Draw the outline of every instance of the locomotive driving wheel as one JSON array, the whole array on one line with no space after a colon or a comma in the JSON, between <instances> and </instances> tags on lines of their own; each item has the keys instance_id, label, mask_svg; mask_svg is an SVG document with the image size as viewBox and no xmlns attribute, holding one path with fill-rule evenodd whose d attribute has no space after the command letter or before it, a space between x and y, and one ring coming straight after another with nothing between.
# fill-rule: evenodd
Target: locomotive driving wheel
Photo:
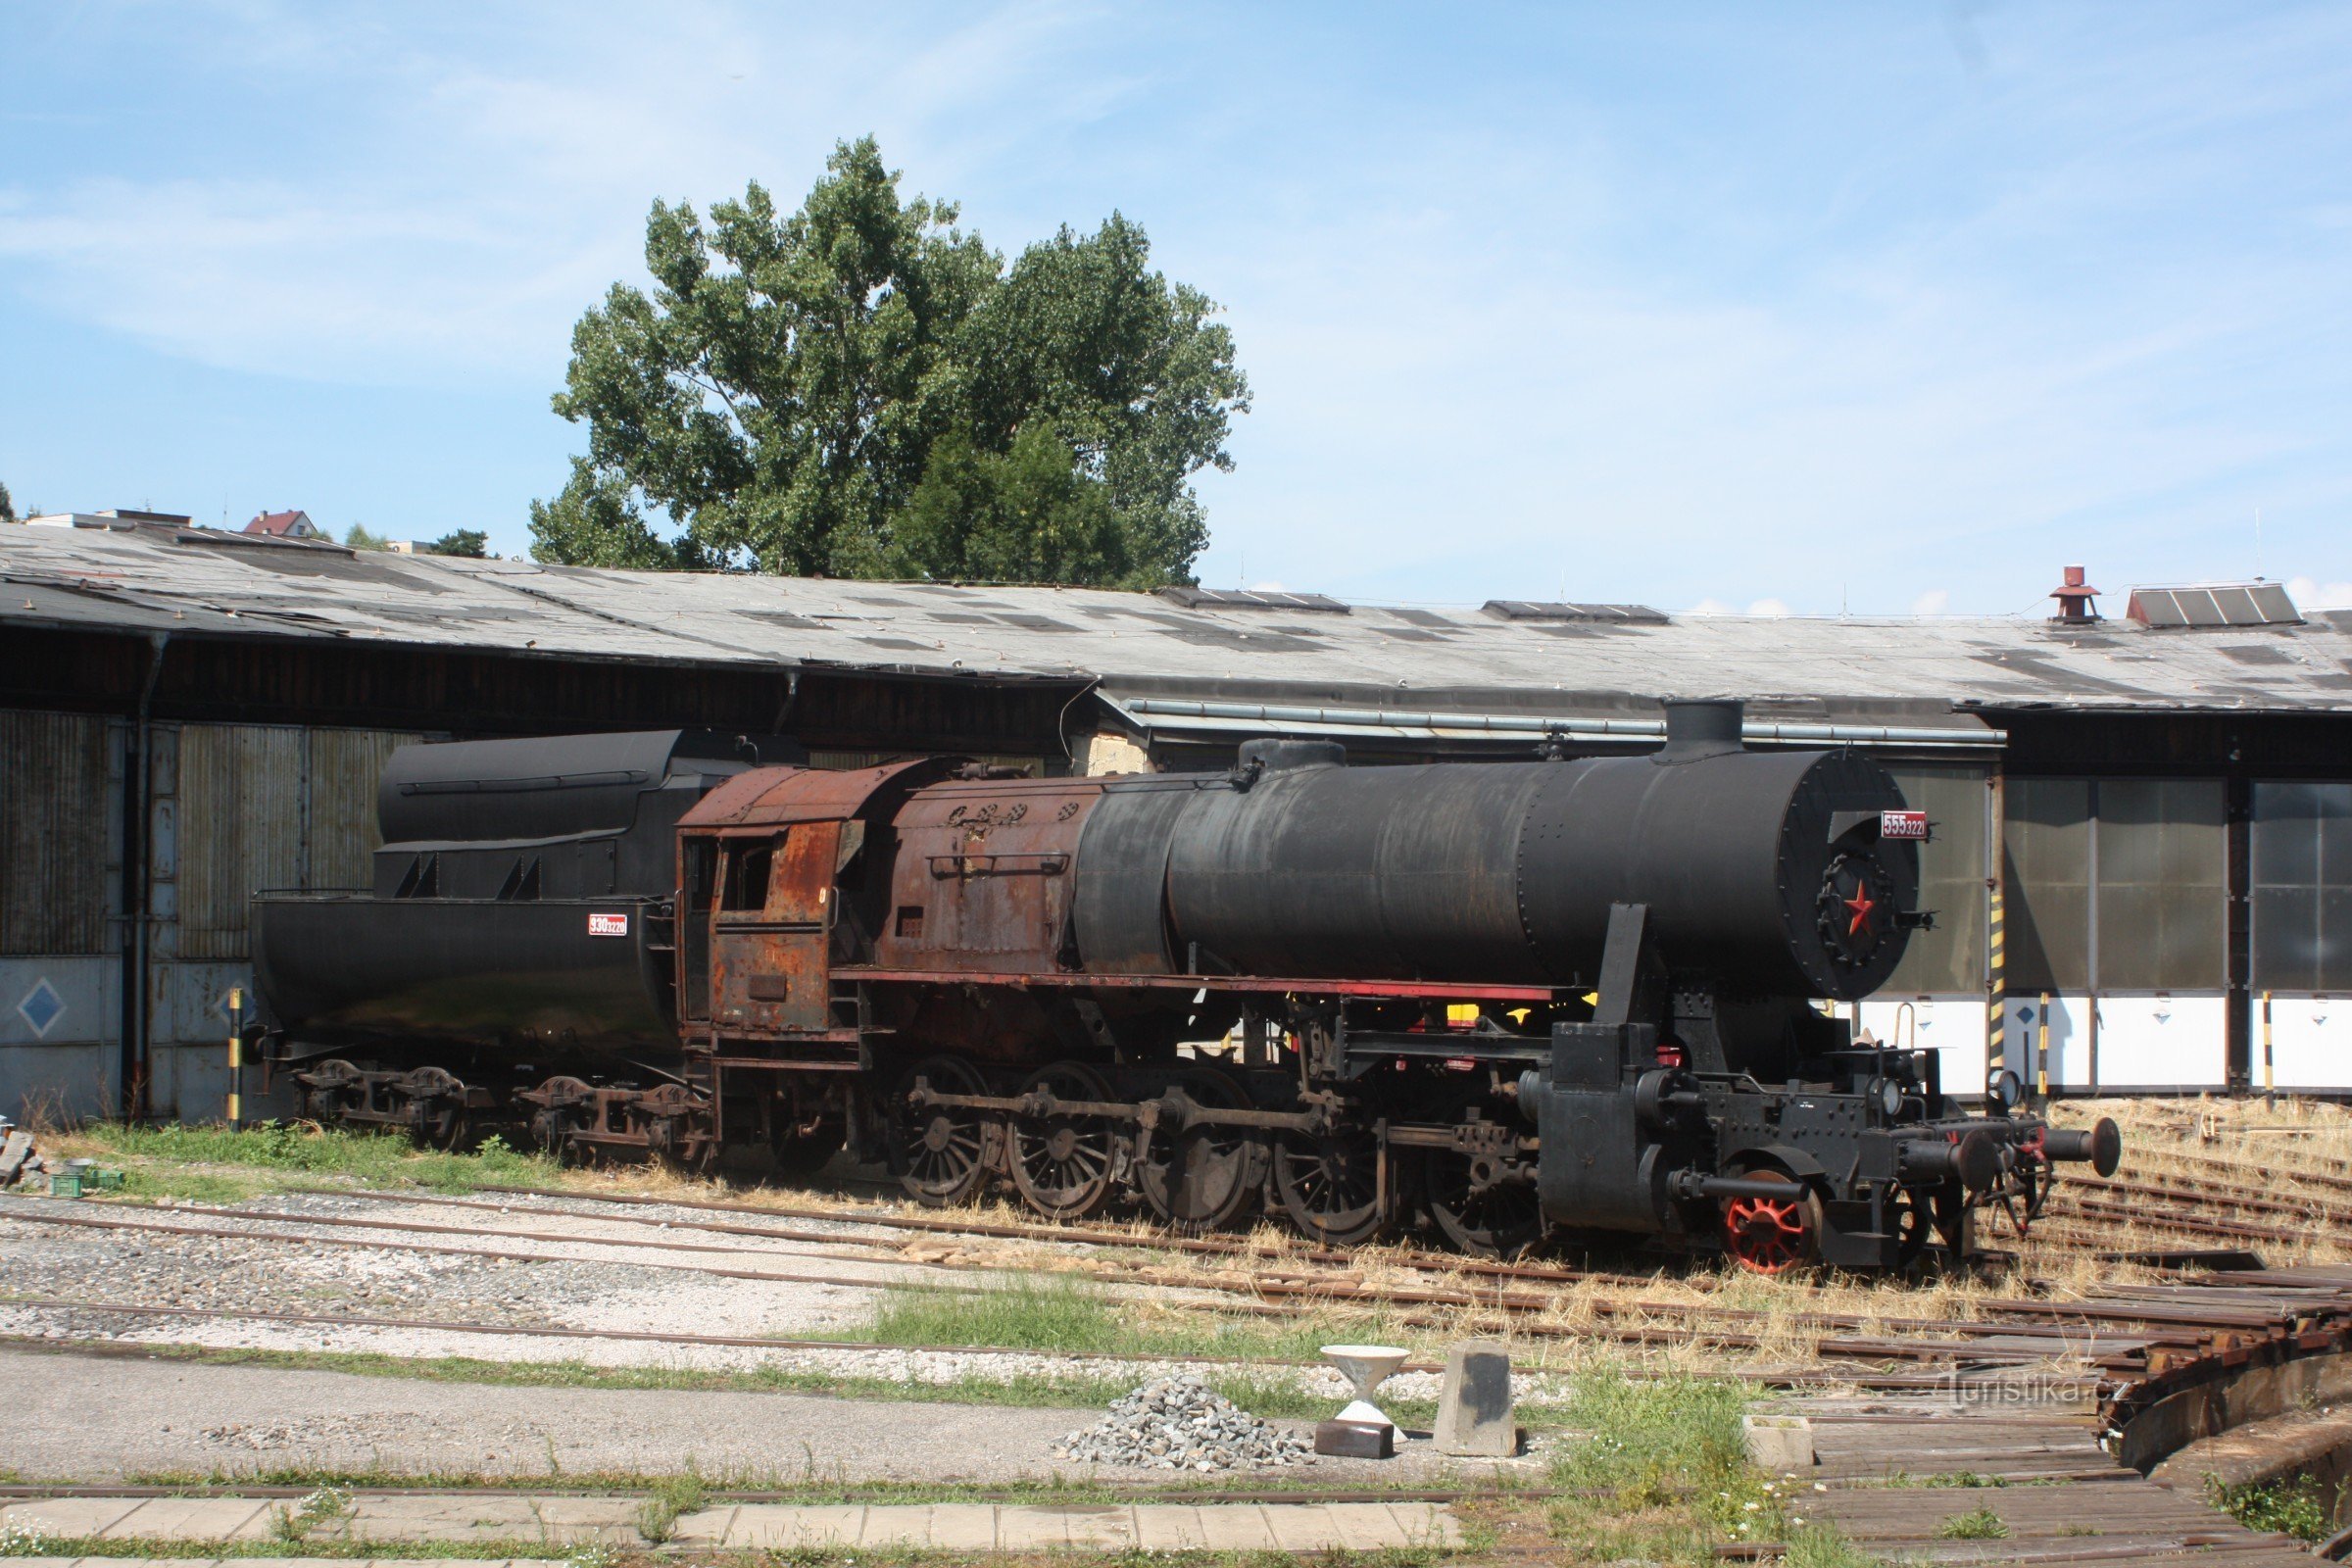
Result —
<instances>
[{"instance_id":1,"label":"locomotive driving wheel","mask_svg":"<svg viewBox=\"0 0 2352 1568\"><path fill-rule=\"evenodd\" d=\"M1120 1127L1107 1117L1057 1110L1048 1115L1016 1114L1010 1124L1009 1163L1014 1183L1025 1201L1039 1213L1054 1219L1074 1219L1093 1213L1107 1200L1120 1161ZM1108 1084L1092 1068L1077 1061L1062 1061L1038 1070L1023 1086L1023 1095L1046 1091L1057 1102L1107 1102L1115 1098Z\"/></svg>"},{"instance_id":2,"label":"locomotive driving wheel","mask_svg":"<svg viewBox=\"0 0 2352 1568\"><path fill-rule=\"evenodd\" d=\"M1264 1186L1267 1156L1263 1140L1252 1129L1226 1124L1200 1123L1173 1132L1155 1128L1139 1165L1138 1183L1152 1212L1182 1235L1198 1235L1218 1229L1236 1219ZM1199 1066L1180 1075L1172 1084L1201 1107L1246 1109L1249 1097L1225 1072Z\"/></svg>"},{"instance_id":3,"label":"locomotive driving wheel","mask_svg":"<svg viewBox=\"0 0 2352 1568\"><path fill-rule=\"evenodd\" d=\"M917 1062L903 1081L902 1091L891 1102L890 1165L909 1195L925 1206L942 1207L961 1202L979 1187L995 1157L1000 1135L986 1112L966 1107L913 1105L908 1099L918 1078L939 1094L976 1097L987 1090L977 1071L959 1058L938 1055Z\"/></svg>"},{"instance_id":4,"label":"locomotive driving wheel","mask_svg":"<svg viewBox=\"0 0 2352 1568\"><path fill-rule=\"evenodd\" d=\"M1531 1181L1509 1179L1494 1156L1452 1150L1430 1150L1424 1166L1423 1195L1430 1216L1449 1244L1468 1255L1490 1258L1514 1257L1541 1239L1546 1228L1536 1187Z\"/></svg>"},{"instance_id":5,"label":"locomotive driving wheel","mask_svg":"<svg viewBox=\"0 0 2352 1568\"><path fill-rule=\"evenodd\" d=\"M1821 1217L1818 1197L1782 1171L1761 1169L1745 1173L1747 1179L1783 1184L1788 1188L1788 1198L1734 1198L1724 1204L1724 1234L1726 1250L1743 1268L1775 1276L1817 1258Z\"/></svg>"},{"instance_id":6,"label":"locomotive driving wheel","mask_svg":"<svg viewBox=\"0 0 2352 1568\"><path fill-rule=\"evenodd\" d=\"M1273 1159L1275 1190L1290 1220L1303 1236L1344 1248L1369 1241L1387 1228L1394 1214L1382 1189L1383 1162L1379 1141L1369 1126L1344 1123L1322 1134L1285 1133L1276 1146Z\"/></svg>"}]
</instances>

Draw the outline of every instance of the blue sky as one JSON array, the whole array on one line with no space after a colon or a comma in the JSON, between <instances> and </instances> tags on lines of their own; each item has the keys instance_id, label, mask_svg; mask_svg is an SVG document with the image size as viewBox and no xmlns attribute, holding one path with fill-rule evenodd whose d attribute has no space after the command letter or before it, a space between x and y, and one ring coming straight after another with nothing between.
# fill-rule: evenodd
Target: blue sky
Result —
<instances>
[{"instance_id":1,"label":"blue sky","mask_svg":"<svg viewBox=\"0 0 2352 1568\"><path fill-rule=\"evenodd\" d=\"M1000 251L1118 208L1148 227L1159 265L1224 304L1256 398L1234 436L1235 473L1202 477L1214 539L1201 577L1408 602L1565 596L1808 612L2025 611L2077 560L2100 587L2254 574L2296 580L2307 603L2352 602L2352 7L2012 4L1395 6L312 4L18 0L0 9L0 475L23 510L150 504L218 521L279 506L407 538L479 526L503 553L527 549L526 502L556 490L580 434L549 412L573 321L612 279L640 275L643 216L655 196L708 203L756 177L796 203L836 138L872 130L908 188L950 198Z\"/></svg>"}]
</instances>

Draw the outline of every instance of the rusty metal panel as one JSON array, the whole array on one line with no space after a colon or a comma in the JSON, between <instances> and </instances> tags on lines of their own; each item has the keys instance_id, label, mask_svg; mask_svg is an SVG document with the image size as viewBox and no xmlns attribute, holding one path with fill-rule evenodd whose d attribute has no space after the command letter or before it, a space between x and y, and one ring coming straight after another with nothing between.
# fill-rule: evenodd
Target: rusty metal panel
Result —
<instances>
[{"instance_id":1,"label":"rusty metal panel","mask_svg":"<svg viewBox=\"0 0 2352 1568\"><path fill-rule=\"evenodd\" d=\"M216 961L246 957L249 900L254 892L271 889L331 889L364 886L368 882L369 857L378 845L374 793L384 762L396 747L422 737L405 732L191 723L180 726L177 763L176 956Z\"/></svg>"},{"instance_id":2,"label":"rusty metal panel","mask_svg":"<svg viewBox=\"0 0 2352 1568\"><path fill-rule=\"evenodd\" d=\"M1074 883L1075 850L1087 816L1102 795L1101 782L1082 779L953 781L930 786L912 797L894 820L900 847L893 877L891 912L876 946L879 965L974 971L1054 970Z\"/></svg>"},{"instance_id":3,"label":"rusty metal panel","mask_svg":"<svg viewBox=\"0 0 2352 1568\"><path fill-rule=\"evenodd\" d=\"M828 821L797 824L769 839L730 839L720 872L721 896L712 913L714 1020L724 1033L742 1035L823 1029L827 1024L829 984L827 955L834 905L833 882L842 824ZM748 902L736 888L741 865L765 865L764 897L758 908L727 906Z\"/></svg>"},{"instance_id":4,"label":"rusty metal panel","mask_svg":"<svg viewBox=\"0 0 2352 1568\"><path fill-rule=\"evenodd\" d=\"M929 758L876 767L835 772L818 768L776 768L749 770L714 789L681 818L681 828L721 829L845 819L858 815L875 796L892 788L911 788L939 776L959 762L960 759Z\"/></svg>"},{"instance_id":5,"label":"rusty metal panel","mask_svg":"<svg viewBox=\"0 0 2352 1568\"><path fill-rule=\"evenodd\" d=\"M420 733L377 730L315 729L308 732L309 851L302 883L313 890L363 888L371 884L371 857L381 844L377 814L377 784L394 750L428 738Z\"/></svg>"},{"instance_id":6,"label":"rusty metal panel","mask_svg":"<svg viewBox=\"0 0 2352 1568\"><path fill-rule=\"evenodd\" d=\"M0 710L0 955L102 955L111 949L108 921L110 830L119 817L119 779L111 783L109 720L95 716Z\"/></svg>"},{"instance_id":7,"label":"rusty metal panel","mask_svg":"<svg viewBox=\"0 0 2352 1568\"><path fill-rule=\"evenodd\" d=\"M178 760L177 957L225 960L246 957L249 900L256 890L301 887L307 838L304 731L290 726L186 724L180 728Z\"/></svg>"}]
</instances>

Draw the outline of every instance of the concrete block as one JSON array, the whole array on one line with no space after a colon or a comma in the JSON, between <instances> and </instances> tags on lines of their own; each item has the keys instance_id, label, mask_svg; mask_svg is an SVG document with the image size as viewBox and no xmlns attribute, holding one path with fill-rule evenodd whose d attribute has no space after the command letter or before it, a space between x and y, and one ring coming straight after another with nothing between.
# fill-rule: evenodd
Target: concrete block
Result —
<instances>
[{"instance_id":1,"label":"concrete block","mask_svg":"<svg viewBox=\"0 0 2352 1568\"><path fill-rule=\"evenodd\" d=\"M1396 1427L1387 1423L1327 1420L1316 1425L1313 1446L1314 1453L1327 1456L1366 1459L1390 1459L1395 1455Z\"/></svg>"},{"instance_id":2,"label":"concrete block","mask_svg":"<svg viewBox=\"0 0 2352 1568\"><path fill-rule=\"evenodd\" d=\"M12 1131L0 1145L0 1187L6 1187L15 1181L29 1159L34 1150L30 1136L21 1131Z\"/></svg>"},{"instance_id":3,"label":"concrete block","mask_svg":"<svg viewBox=\"0 0 2352 1568\"><path fill-rule=\"evenodd\" d=\"M1775 1475L1810 1470L1817 1461L1810 1420L1804 1416L1749 1414L1743 1417L1743 1432L1750 1463Z\"/></svg>"},{"instance_id":4,"label":"concrete block","mask_svg":"<svg viewBox=\"0 0 2352 1568\"><path fill-rule=\"evenodd\" d=\"M1514 1421L1508 1348L1494 1342L1466 1342L1449 1347L1434 1437L1440 1451L1452 1456L1508 1457L1518 1452L1521 1434Z\"/></svg>"}]
</instances>

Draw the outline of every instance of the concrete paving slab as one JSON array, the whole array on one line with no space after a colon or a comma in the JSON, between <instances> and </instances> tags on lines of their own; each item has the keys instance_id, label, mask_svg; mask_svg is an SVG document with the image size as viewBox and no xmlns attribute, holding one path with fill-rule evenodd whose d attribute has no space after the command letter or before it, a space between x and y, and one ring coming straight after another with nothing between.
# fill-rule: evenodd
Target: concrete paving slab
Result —
<instances>
[{"instance_id":1,"label":"concrete paving slab","mask_svg":"<svg viewBox=\"0 0 2352 1568\"><path fill-rule=\"evenodd\" d=\"M1463 1537L1459 1521L1443 1504L1400 1502L1385 1505L1397 1521L1405 1537L1404 1544L1416 1546L1455 1546L1462 1543Z\"/></svg>"},{"instance_id":2,"label":"concrete paving slab","mask_svg":"<svg viewBox=\"0 0 2352 1568\"><path fill-rule=\"evenodd\" d=\"M1263 1550L1276 1548L1276 1536L1263 1508L1249 1504L1201 1505L1197 1511L1204 1550Z\"/></svg>"},{"instance_id":3,"label":"concrete paving slab","mask_svg":"<svg viewBox=\"0 0 2352 1568\"><path fill-rule=\"evenodd\" d=\"M1400 1547L1416 1544L1406 1523L1400 1520L1389 1505L1380 1503L1331 1503L1320 1506L1329 1526L1335 1533L1329 1544L1349 1550L1375 1550Z\"/></svg>"},{"instance_id":4,"label":"concrete paving slab","mask_svg":"<svg viewBox=\"0 0 2352 1568\"><path fill-rule=\"evenodd\" d=\"M1138 1547L1153 1551L1200 1550L1210 1549L1198 1506L1173 1504L1139 1504L1134 1507Z\"/></svg>"},{"instance_id":5,"label":"concrete paving slab","mask_svg":"<svg viewBox=\"0 0 2352 1568\"><path fill-rule=\"evenodd\" d=\"M898 1505L868 1505L858 1541L860 1545L921 1546L927 1540L930 1506L915 1504Z\"/></svg>"},{"instance_id":6,"label":"concrete paving slab","mask_svg":"<svg viewBox=\"0 0 2352 1568\"><path fill-rule=\"evenodd\" d=\"M999 1508L997 1522L998 1548L1004 1550L1059 1549L1068 1545L1068 1530L1061 1508L1005 1505Z\"/></svg>"},{"instance_id":7,"label":"concrete paving slab","mask_svg":"<svg viewBox=\"0 0 2352 1568\"><path fill-rule=\"evenodd\" d=\"M570 1544L600 1540L624 1544L643 1544L636 1521L640 1502L634 1498L591 1498L561 1496L441 1496L364 1497L338 1524L342 1536L354 1540L475 1542L507 1540Z\"/></svg>"},{"instance_id":8,"label":"concrete paving slab","mask_svg":"<svg viewBox=\"0 0 2352 1568\"><path fill-rule=\"evenodd\" d=\"M998 1507L988 1504L936 1504L929 1509L926 1524L926 1542L932 1548L944 1550L991 1550L996 1547ZM865 1542L871 1544L872 1538L870 1528Z\"/></svg>"},{"instance_id":9,"label":"concrete paving slab","mask_svg":"<svg viewBox=\"0 0 2352 1568\"><path fill-rule=\"evenodd\" d=\"M1278 1549L1295 1552L1318 1550L1335 1544L1340 1532L1323 1504L1268 1504L1260 1507ZM1386 1530L1393 1532L1396 1526L1391 1520ZM1378 1543L1384 1546L1393 1544L1386 1539Z\"/></svg>"},{"instance_id":10,"label":"concrete paving slab","mask_svg":"<svg viewBox=\"0 0 2352 1568\"><path fill-rule=\"evenodd\" d=\"M741 1507L723 1544L730 1548L787 1547L827 1544L850 1545L858 1544L867 1510L863 1505L798 1506L779 1504L749 1504Z\"/></svg>"},{"instance_id":11,"label":"concrete paving slab","mask_svg":"<svg viewBox=\"0 0 2352 1568\"><path fill-rule=\"evenodd\" d=\"M740 1512L740 1505L729 1504L682 1514L673 1522L670 1540L676 1545L717 1547L726 1538Z\"/></svg>"},{"instance_id":12,"label":"concrete paving slab","mask_svg":"<svg viewBox=\"0 0 2352 1568\"><path fill-rule=\"evenodd\" d=\"M140 1498L73 1497L40 1499L11 1503L0 1509L0 1525L13 1525L25 1530L37 1529L49 1536L68 1539L97 1537L136 1507Z\"/></svg>"},{"instance_id":13,"label":"concrete paving slab","mask_svg":"<svg viewBox=\"0 0 2352 1568\"><path fill-rule=\"evenodd\" d=\"M258 1499L226 1497L207 1498L155 1497L140 1502L123 1517L100 1533L102 1539L154 1538L187 1541L269 1539L271 1505Z\"/></svg>"},{"instance_id":14,"label":"concrete paving slab","mask_svg":"<svg viewBox=\"0 0 2352 1568\"><path fill-rule=\"evenodd\" d=\"M1132 1549L1137 1540L1132 1505L1072 1505L1062 1508L1069 1546L1083 1549Z\"/></svg>"}]
</instances>

